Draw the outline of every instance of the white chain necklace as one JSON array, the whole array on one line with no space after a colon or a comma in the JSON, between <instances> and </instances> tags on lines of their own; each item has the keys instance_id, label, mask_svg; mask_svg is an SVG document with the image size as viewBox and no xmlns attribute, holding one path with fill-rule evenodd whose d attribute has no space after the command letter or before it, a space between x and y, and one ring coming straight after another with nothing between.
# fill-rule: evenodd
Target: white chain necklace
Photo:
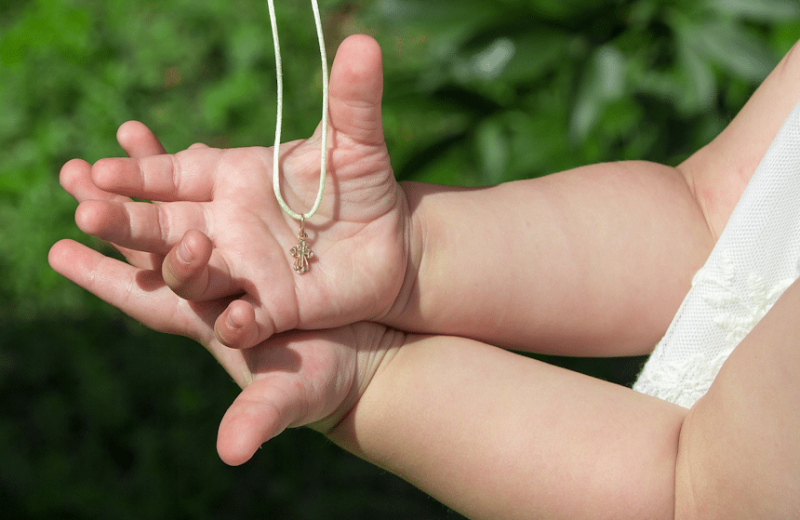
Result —
<instances>
[{"instance_id":1,"label":"white chain necklace","mask_svg":"<svg viewBox=\"0 0 800 520\"><path fill-rule=\"evenodd\" d=\"M280 146L283 104L283 80L281 56L274 4L274 0L268 0L269 12L272 30L275 55L277 84L277 111L274 150L273 157L273 189L278 204L287 215L300 222L300 229L298 234L299 244L290 250L291 256L295 258L294 269L299 274L305 273L309 267L309 259L315 255L307 244L308 237L305 231L305 220L309 219L317 212L322 200L325 187L327 164L328 108L328 67L320 13L317 0L311 0L314 16L319 45L322 67L322 97L320 178L318 193L312 208L306 213L302 214L297 213L290 208L283 198L280 189Z\"/></svg>"}]
</instances>

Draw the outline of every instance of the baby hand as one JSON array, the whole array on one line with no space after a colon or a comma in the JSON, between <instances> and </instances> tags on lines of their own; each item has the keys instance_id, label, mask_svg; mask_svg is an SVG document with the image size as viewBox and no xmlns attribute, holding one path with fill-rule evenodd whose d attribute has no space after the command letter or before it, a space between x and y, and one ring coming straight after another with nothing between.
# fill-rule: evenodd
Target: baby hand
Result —
<instances>
[{"instance_id":1,"label":"baby hand","mask_svg":"<svg viewBox=\"0 0 800 520\"><path fill-rule=\"evenodd\" d=\"M274 198L271 180L272 148L250 148L222 150L196 145L178 154L101 160L92 167L74 160L62 170L62 184L80 201L75 220L83 231L114 243L125 251L149 252L166 258L161 269L165 281L179 296L197 302L219 302L221 298L236 296L215 318L219 338L228 346L243 348L257 344L276 333L293 329L329 328L359 321L380 319L395 308L405 280L411 246L409 209L403 192L394 180L383 136L380 108L382 85L380 50L372 39L361 36L344 41L333 64L330 89L329 183L319 212L305 225L314 254L309 271L301 276L294 272L290 251L297 243L298 223L284 215ZM301 213L310 207L318 189L320 144L318 132L310 139L281 145L282 191L290 207ZM72 279L79 278L71 265L64 264L61 272ZM148 132L143 127L131 125L121 133ZM124 197L147 199L158 203L135 202ZM94 184L92 190L74 188Z\"/></svg>"},{"instance_id":2,"label":"baby hand","mask_svg":"<svg viewBox=\"0 0 800 520\"><path fill-rule=\"evenodd\" d=\"M364 392L381 364L392 356L403 344L406 335L373 323L360 323L340 328L324 331L286 333L277 335L251 349L234 351L250 369L251 384L247 385L229 408L220 424L217 446L221 459L230 465L239 465L249 460L261 445L287 428L306 425L325 434L337 425L353 407Z\"/></svg>"},{"instance_id":3,"label":"baby hand","mask_svg":"<svg viewBox=\"0 0 800 520\"><path fill-rule=\"evenodd\" d=\"M292 332L275 335L251 348L239 350L229 348L218 341L212 329L213 321L227 305L230 298L192 303L178 296L165 284L158 271L143 269L109 257L73 241L64 240L52 249L49 260L55 271L64 272L75 282L149 327L159 331L187 336L203 344L243 390L224 416L219 429L218 452L226 463L237 465L249 460L261 444L274 437L286 428L307 425L324 433L328 432L345 417L366 389L379 366L403 344L404 335L373 323L361 323L331 330L312 332Z\"/></svg>"}]
</instances>

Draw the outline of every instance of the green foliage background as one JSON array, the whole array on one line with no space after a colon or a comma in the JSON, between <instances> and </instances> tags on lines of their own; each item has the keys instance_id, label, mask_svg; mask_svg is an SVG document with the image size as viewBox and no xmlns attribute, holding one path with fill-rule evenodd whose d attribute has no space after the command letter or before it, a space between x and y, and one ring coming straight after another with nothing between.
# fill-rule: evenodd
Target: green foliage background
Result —
<instances>
[{"instance_id":1,"label":"green foliage background","mask_svg":"<svg viewBox=\"0 0 800 520\"><path fill-rule=\"evenodd\" d=\"M60 165L75 156L91 161L122 153L113 139L117 126L130 118L146 122L172 152L198 141L221 147L270 143L274 126L274 69L266 3L243 0L38 0L0 3L0 370L0 500L9 518L439 518L456 516L403 482L349 456L307 430L290 431L266 445L248 465L235 469L224 466L213 451L218 420L238 390L200 347L187 340L154 334L55 275L46 264L47 249L61 237L85 240L71 222L75 204L57 185ZM330 55L346 34L369 32L383 45L386 65L385 116L387 138L398 178L461 185L482 185L541 175L592 162L641 158L675 165L718 133L800 35L800 8L796 0L378 0L322 0ZM318 120L320 82L311 12L306 2L277 1L286 61L286 140L310 135ZM630 382L640 361L553 360L620 383Z\"/></svg>"}]
</instances>

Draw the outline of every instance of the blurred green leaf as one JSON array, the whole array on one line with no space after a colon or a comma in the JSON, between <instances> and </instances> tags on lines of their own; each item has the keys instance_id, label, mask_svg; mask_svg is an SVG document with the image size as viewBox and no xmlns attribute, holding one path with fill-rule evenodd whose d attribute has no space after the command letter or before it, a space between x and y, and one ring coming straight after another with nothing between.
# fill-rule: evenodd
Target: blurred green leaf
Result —
<instances>
[{"instance_id":1,"label":"blurred green leaf","mask_svg":"<svg viewBox=\"0 0 800 520\"><path fill-rule=\"evenodd\" d=\"M800 20L797 21L781 24L774 27L770 32L770 42L775 50L779 53L785 52L794 44L798 42L798 35L800 35Z\"/></svg>"},{"instance_id":2,"label":"blurred green leaf","mask_svg":"<svg viewBox=\"0 0 800 520\"><path fill-rule=\"evenodd\" d=\"M448 26L466 24L474 28L485 24L495 18L499 12L491 3L480 0L465 0L451 3L447 2L431 2L427 0L381 0L374 3L382 17L394 23L413 25L417 27L432 26L444 29Z\"/></svg>"},{"instance_id":3,"label":"blurred green leaf","mask_svg":"<svg viewBox=\"0 0 800 520\"><path fill-rule=\"evenodd\" d=\"M681 87L676 93L676 108L685 113L693 113L710 108L716 99L717 85L711 65L707 60L683 39L677 41L678 55L679 77L683 80Z\"/></svg>"},{"instance_id":4,"label":"blurred green leaf","mask_svg":"<svg viewBox=\"0 0 800 520\"><path fill-rule=\"evenodd\" d=\"M461 81L469 81L475 79L491 81L495 79L501 74L517 52L516 47L510 38L502 37L496 39L476 53L472 54L465 58L457 57L454 61L453 67L454 75Z\"/></svg>"},{"instance_id":5,"label":"blurred green leaf","mask_svg":"<svg viewBox=\"0 0 800 520\"><path fill-rule=\"evenodd\" d=\"M66 3L55 0L45 0L45 1L29 4L25 17L10 30L6 31L0 38L0 63L7 65L17 65L35 53L46 51L56 51L63 58L73 61L81 61L89 44L88 34L89 14L85 8L76 8Z\"/></svg>"},{"instance_id":6,"label":"blurred green leaf","mask_svg":"<svg viewBox=\"0 0 800 520\"><path fill-rule=\"evenodd\" d=\"M501 182L506 178L510 155L510 148L506 129L499 119L487 119L480 124L475 131L474 135L484 177L486 184L496 184Z\"/></svg>"},{"instance_id":7,"label":"blurred green leaf","mask_svg":"<svg viewBox=\"0 0 800 520\"><path fill-rule=\"evenodd\" d=\"M772 50L763 39L757 36L728 20L695 21L683 16L675 16L673 19L678 37L682 39L685 45L693 49L699 54L709 59L733 75L752 81L760 81L768 75L777 60Z\"/></svg>"},{"instance_id":8,"label":"blurred green leaf","mask_svg":"<svg viewBox=\"0 0 800 520\"><path fill-rule=\"evenodd\" d=\"M800 17L800 4L795 0L703 0L706 6L724 15L768 22L783 22Z\"/></svg>"},{"instance_id":9,"label":"blurred green leaf","mask_svg":"<svg viewBox=\"0 0 800 520\"><path fill-rule=\"evenodd\" d=\"M626 93L626 67L625 58L614 45L606 45L597 49L590 58L581 80L577 97L571 119L570 132L571 139L576 142L582 141L597 122L603 113L604 108L610 103L619 99Z\"/></svg>"}]
</instances>

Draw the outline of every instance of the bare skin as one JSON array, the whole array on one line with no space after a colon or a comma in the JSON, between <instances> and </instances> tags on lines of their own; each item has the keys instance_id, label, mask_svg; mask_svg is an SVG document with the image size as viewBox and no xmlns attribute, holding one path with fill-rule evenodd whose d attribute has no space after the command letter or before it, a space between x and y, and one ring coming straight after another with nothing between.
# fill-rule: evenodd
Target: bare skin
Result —
<instances>
[{"instance_id":1,"label":"bare skin","mask_svg":"<svg viewBox=\"0 0 800 520\"><path fill-rule=\"evenodd\" d=\"M665 329L697 269L708 254L766 148L800 94L800 57L790 52L723 134L676 169L645 163L621 163L582 168L540 180L477 190L394 184L380 128L380 54L372 40L359 36L342 44L331 78L332 174L335 195L323 206L313 246L320 258L303 278L295 277L287 253L297 232L269 197L269 149L218 151L199 145L174 156L163 155L156 137L140 124L124 125L118 139L132 159L105 160L93 166L75 160L62 169L62 184L81 204L75 218L82 230L117 243L130 263L113 260L74 242L61 241L52 248L49 261L56 270L154 329L186 335L205 345L244 389L221 422L218 449L226 463L241 464L264 442L287 427L309 424L351 451L402 476L473 518L528 518L534 513L553 518L762 518L799 510L800 443L790 441L797 430L797 320L800 290L793 286L728 361L708 395L689 411L624 389L539 364L475 340L563 354L622 354L644 352ZM314 153L319 144L312 139L287 146L284 195L315 194ZM386 326L417 332L457 333L474 339L407 335ZM363 266L350 270L352 251L364 252ZM130 202L129 195L161 201L157 206ZM521 266L513 275L495 268L504 263ZM340 326L311 333L282 331Z\"/></svg>"},{"instance_id":2,"label":"bare skin","mask_svg":"<svg viewBox=\"0 0 800 520\"><path fill-rule=\"evenodd\" d=\"M562 354L619 355L647 352L662 333L689 286L689 279L714 245L707 224L679 170L647 162L610 163L581 168L550 177L474 190L410 183L402 186L394 181L382 132L380 105L382 83L380 51L373 40L357 36L345 42L331 76L330 189L318 213L307 226L315 254L310 271L298 279L287 251L296 244L297 224L283 215L273 198L270 180L271 148L216 150L198 144L174 155L138 153L127 159L104 159L93 165L73 160L62 169L62 185L80 201L75 220L83 231L129 249L152 252L165 257L161 269L164 281L178 296L198 302L236 296L214 322L219 341L234 348L248 348L283 330L335 327L368 319L412 332L458 334L508 346ZM296 196L316 193L319 145L317 134L310 139L283 145L283 188L291 207L303 208L311 201ZM149 142L148 149L158 148L156 137L136 122L121 127L119 139L126 150L135 142ZM125 197L147 198L160 204L133 202ZM506 288L528 288L507 298Z\"/></svg>"}]
</instances>

